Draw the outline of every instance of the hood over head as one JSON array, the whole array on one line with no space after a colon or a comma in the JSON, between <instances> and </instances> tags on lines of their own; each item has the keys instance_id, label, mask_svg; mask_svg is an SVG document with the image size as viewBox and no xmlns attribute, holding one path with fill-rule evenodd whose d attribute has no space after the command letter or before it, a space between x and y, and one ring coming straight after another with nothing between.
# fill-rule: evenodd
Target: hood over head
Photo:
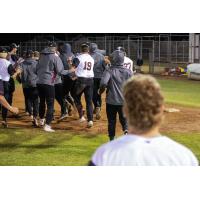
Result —
<instances>
[{"instance_id":1,"label":"hood over head","mask_svg":"<svg viewBox=\"0 0 200 200\"><path fill-rule=\"evenodd\" d=\"M66 54L68 56L66 57L71 57L72 56L71 45L69 43L65 43L61 48L61 52L62 54Z\"/></svg>"},{"instance_id":2,"label":"hood over head","mask_svg":"<svg viewBox=\"0 0 200 200\"><path fill-rule=\"evenodd\" d=\"M26 58L23 63L23 64L30 65L36 62L33 58Z\"/></svg>"},{"instance_id":3,"label":"hood over head","mask_svg":"<svg viewBox=\"0 0 200 200\"><path fill-rule=\"evenodd\" d=\"M111 64L114 66L120 66L124 64L124 52L117 50L116 50L111 54L110 58L111 56Z\"/></svg>"},{"instance_id":4,"label":"hood over head","mask_svg":"<svg viewBox=\"0 0 200 200\"><path fill-rule=\"evenodd\" d=\"M95 43L90 43L89 49L91 53L93 53L97 51L98 49L98 45Z\"/></svg>"}]
</instances>

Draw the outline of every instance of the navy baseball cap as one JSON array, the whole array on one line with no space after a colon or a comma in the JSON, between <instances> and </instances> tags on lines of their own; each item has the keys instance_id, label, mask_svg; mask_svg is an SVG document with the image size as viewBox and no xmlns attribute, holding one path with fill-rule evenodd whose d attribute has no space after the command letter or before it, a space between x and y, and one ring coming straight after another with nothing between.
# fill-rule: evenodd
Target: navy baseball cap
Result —
<instances>
[{"instance_id":1,"label":"navy baseball cap","mask_svg":"<svg viewBox=\"0 0 200 200\"><path fill-rule=\"evenodd\" d=\"M2 47L0 47L0 53L7 53L8 51L6 48Z\"/></svg>"}]
</instances>

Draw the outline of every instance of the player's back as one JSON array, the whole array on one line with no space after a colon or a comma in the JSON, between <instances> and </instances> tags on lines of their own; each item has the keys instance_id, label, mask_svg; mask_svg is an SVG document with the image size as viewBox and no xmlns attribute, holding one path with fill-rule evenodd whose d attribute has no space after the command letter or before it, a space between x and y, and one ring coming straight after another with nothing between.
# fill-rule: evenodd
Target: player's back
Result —
<instances>
[{"instance_id":1,"label":"player's back","mask_svg":"<svg viewBox=\"0 0 200 200\"><path fill-rule=\"evenodd\" d=\"M123 105L124 98L123 97L122 88L125 81L129 79L132 75L132 71L131 73L130 70L126 69L125 70L123 66L112 66L111 68L105 71L105 73L109 73L110 75L110 80L107 87L108 89L106 97L106 102L113 105ZM105 77L101 78L104 79L104 78Z\"/></svg>"},{"instance_id":2,"label":"player's back","mask_svg":"<svg viewBox=\"0 0 200 200\"><path fill-rule=\"evenodd\" d=\"M118 166L122 165L127 166L198 166L198 161L194 155L189 149L178 143L165 136L159 136L151 138L146 138L130 134L129 135L123 136L113 141L102 146L97 150L93 156L92 161L93 165L99 165Z\"/></svg>"},{"instance_id":3,"label":"player's back","mask_svg":"<svg viewBox=\"0 0 200 200\"><path fill-rule=\"evenodd\" d=\"M78 64L76 72L77 77L89 78L93 78L94 77L94 73L93 69L94 65L94 59L88 54L84 54L84 53L79 55L75 58L77 58L79 63Z\"/></svg>"},{"instance_id":4,"label":"player's back","mask_svg":"<svg viewBox=\"0 0 200 200\"><path fill-rule=\"evenodd\" d=\"M132 71L133 73L133 61L129 58L125 56L124 59L124 67Z\"/></svg>"}]
</instances>

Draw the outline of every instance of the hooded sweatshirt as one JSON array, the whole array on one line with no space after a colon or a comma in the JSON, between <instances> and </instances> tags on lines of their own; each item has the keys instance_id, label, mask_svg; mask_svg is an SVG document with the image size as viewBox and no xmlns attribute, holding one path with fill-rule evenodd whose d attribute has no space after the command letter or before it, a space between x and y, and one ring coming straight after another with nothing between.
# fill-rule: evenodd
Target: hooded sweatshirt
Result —
<instances>
[{"instance_id":1,"label":"hooded sweatshirt","mask_svg":"<svg viewBox=\"0 0 200 200\"><path fill-rule=\"evenodd\" d=\"M94 78L102 78L102 75L105 69L106 64L105 64L104 60L104 56L99 52L98 47L96 43L91 43L90 46L90 54L94 60L94 69L93 67L94 73Z\"/></svg>"},{"instance_id":2,"label":"hooded sweatshirt","mask_svg":"<svg viewBox=\"0 0 200 200\"><path fill-rule=\"evenodd\" d=\"M112 60L111 64L112 64L110 68L105 70L102 77L100 85L100 89L107 88L106 97L106 102L107 104L116 105L123 105L124 100L123 96L122 89L124 82L132 76L132 72L130 70L123 67L124 59L124 53L119 51L114 51L112 55Z\"/></svg>"},{"instance_id":3,"label":"hooded sweatshirt","mask_svg":"<svg viewBox=\"0 0 200 200\"><path fill-rule=\"evenodd\" d=\"M67 43L66 43L62 46L60 54L60 57L63 63L64 67L65 70L69 70L69 65L67 61L69 58L73 59L74 57L74 55L71 50L71 45Z\"/></svg>"},{"instance_id":4,"label":"hooded sweatshirt","mask_svg":"<svg viewBox=\"0 0 200 200\"><path fill-rule=\"evenodd\" d=\"M58 74L60 77L64 70L64 67L62 62L60 58L55 52L56 51L50 48L45 48L41 53L41 54L40 58L36 67L36 73L38 77L37 85L38 84L44 84L54 86L57 76Z\"/></svg>"},{"instance_id":5,"label":"hooded sweatshirt","mask_svg":"<svg viewBox=\"0 0 200 200\"><path fill-rule=\"evenodd\" d=\"M21 79L22 84L23 88L36 87L37 81L36 69L37 61L35 61L35 60L31 58L27 58L21 65L22 70Z\"/></svg>"}]
</instances>

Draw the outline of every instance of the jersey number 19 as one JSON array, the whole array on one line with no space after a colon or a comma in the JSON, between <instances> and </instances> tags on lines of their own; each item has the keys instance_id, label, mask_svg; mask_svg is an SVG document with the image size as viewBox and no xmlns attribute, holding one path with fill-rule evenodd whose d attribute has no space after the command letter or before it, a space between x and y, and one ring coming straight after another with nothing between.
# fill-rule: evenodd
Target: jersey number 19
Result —
<instances>
[{"instance_id":1,"label":"jersey number 19","mask_svg":"<svg viewBox=\"0 0 200 200\"><path fill-rule=\"evenodd\" d=\"M91 62L87 62L87 60L84 64L84 68L82 69L90 71L92 66L92 63Z\"/></svg>"}]
</instances>

